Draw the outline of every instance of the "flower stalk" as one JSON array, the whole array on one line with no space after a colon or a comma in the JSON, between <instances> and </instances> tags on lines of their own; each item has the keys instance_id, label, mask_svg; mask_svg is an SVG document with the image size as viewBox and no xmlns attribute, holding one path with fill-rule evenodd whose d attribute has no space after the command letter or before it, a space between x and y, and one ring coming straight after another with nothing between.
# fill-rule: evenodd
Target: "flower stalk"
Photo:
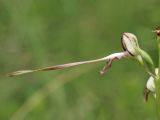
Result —
<instances>
[{"instance_id":1,"label":"flower stalk","mask_svg":"<svg viewBox=\"0 0 160 120\"><path fill-rule=\"evenodd\" d=\"M160 119L160 71L158 73L158 78L159 79L155 80L156 90L156 100L157 114L158 119ZM160 70L160 26L158 26L153 32L157 33L156 34L158 46L158 50L159 62L158 69Z\"/></svg>"}]
</instances>

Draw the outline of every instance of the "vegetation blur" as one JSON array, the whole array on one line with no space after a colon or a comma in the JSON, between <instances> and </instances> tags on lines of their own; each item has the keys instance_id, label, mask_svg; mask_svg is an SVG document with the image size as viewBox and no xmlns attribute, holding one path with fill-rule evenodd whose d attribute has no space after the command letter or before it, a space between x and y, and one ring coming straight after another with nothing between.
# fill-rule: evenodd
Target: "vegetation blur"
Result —
<instances>
[{"instance_id":1,"label":"vegetation blur","mask_svg":"<svg viewBox=\"0 0 160 120\"><path fill-rule=\"evenodd\" d=\"M158 61L157 46L155 34L150 31L160 24L160 0L70 0L12 0L0 0L0 74L0 120L136 120L156 120L155 99L150 96L147 104L144 100L143 93L148 76L144 69L136 62L130 59L125 59L118 61L114 61L111 69L105 75L100 75L99 72L105 64L104 62L79 66L69 69L46 72L39 72L11 78L5 76L7 73L22 69L31 69L49 66L59 64L77 61L86 60L103 57L112 53L122 51L120 39L123 32L130 32L136 35L142 48L148 52L152 57L156 65Z\"/></svg>"}]
</instances>

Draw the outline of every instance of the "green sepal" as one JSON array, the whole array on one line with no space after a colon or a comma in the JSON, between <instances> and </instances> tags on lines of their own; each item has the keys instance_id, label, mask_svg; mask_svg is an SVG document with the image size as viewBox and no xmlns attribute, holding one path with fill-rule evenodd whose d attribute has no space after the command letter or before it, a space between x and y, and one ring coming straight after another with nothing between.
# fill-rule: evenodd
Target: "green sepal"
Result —
<instances>
[{"instance_id":1,"label":"green sepal","mask_svg":"<svg viewBox=\"0 0 160 120\"><path fill-rule=\"evenodd\" d=\"M152 59L149 54L145 51L141 49L136 50L139 52L139 56L137 57L140 57L136 59L140 62L140 64L144 66L148 73L152 75L152 76L156 76L155 71L155 67Z\"/></svg>"}]
</instances>

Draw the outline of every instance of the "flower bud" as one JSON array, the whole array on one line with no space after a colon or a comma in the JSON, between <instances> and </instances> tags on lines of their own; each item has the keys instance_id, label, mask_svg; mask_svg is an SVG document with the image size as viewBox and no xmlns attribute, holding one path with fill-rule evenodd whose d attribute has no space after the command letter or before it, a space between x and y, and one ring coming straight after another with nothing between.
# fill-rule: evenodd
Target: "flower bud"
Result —
<instances>
[{"instance_id":1,"label":"flower bud","mask_svg":"<svg viewBox=\"0 0 160 120\"><path fill-rule=\"evenodd\" d=\"M153 97L156 97L155 90L155 79L151 76L150 76L146 84L146 87L144 92L145 100L147 101L149 93L151 93L155 96ZM156 75L158 75L158 68L156 68L155 71Z\"/></svg>"},{"instance_id":2,"label":"flower bud","mask_svg":"<svg viewBox=\"0 0 160 120\"><path fill-rule=\"evenodd\" d=\"M149 54L145 51L141 49L138 49L139 54L140 54L141 59L142 60L138 59L142 66L144 66L146 70L149 74L150 75L154 77L156 77L155 69L153 61Z\"/></svg>"},{"instance_id":3,"label":"flower bud","mask_svg":"<svg viewBox=\"0 0 160 120\"><path fill-rule=\"evenodd\" d=\"M160 38L160 26L159 26L154 30L152 31L155 32L158 38L159 36Z\"/></svg>"}]
</instances>

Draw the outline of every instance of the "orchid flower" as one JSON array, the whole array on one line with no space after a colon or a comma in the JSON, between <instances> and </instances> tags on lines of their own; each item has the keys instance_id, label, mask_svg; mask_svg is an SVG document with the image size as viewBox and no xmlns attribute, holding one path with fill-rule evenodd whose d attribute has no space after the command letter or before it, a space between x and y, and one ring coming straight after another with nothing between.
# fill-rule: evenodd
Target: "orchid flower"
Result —
<instances>
[{"instance_id":1,"label":"orchid flower","mask_svg":"<svg viewBox=\"0 0 160 120\"><path fill-rule=\"evenodd\" d=\"M93 63L102 61L106 61L106 64L100 72L102 74L104 74L111 66L113 61L117 59L128 58L136 58L134 57L135 55L138 60L142 62L144 60L137 55L139 54L137 50L138 48L139 50L139 47L137 39L135 35L131 33L123 33L121 39L122 46L124 50L124 51L111 54L105 57L98 59L91 60L85 61L76 62L64 64L58 65L47 67L42 68L38 69L28 70L22 70L13 72L8 74L8 76L14 76L21 75L23 74L36 72L41 71L45 71L56 70L68 68L79 65Z\"/></svg>"},{"instance_id":2,"label":"orchid flower","mask_svg":"<svg viewBox=\"0 0 160 120\"><path fill-rule=\"evenodd\" d=\"M79 65L93 63L102 61L106 61L106 64L100 72L102 74L103 74L108 71L111 66L113 61L117 59L128 58L133 58L140 62L147 70L147 71L150 75L154 76L154 71L153 73L154 66L152 60L148 54L139 47L137 38L134 34L130 33L123 33L121 37L121 41L122 45L124 51L116 53L111 54L105 57L98 59L91 60L85 61L75 62L64 64L63 64L52 66L37 69L27 70L22 70L13 72L8 74L8 76L12 77L13 76L21 75L23 74L36 72L41 71L45 71L56 70L68 68Z\"/></svg>"}]
</instances>

